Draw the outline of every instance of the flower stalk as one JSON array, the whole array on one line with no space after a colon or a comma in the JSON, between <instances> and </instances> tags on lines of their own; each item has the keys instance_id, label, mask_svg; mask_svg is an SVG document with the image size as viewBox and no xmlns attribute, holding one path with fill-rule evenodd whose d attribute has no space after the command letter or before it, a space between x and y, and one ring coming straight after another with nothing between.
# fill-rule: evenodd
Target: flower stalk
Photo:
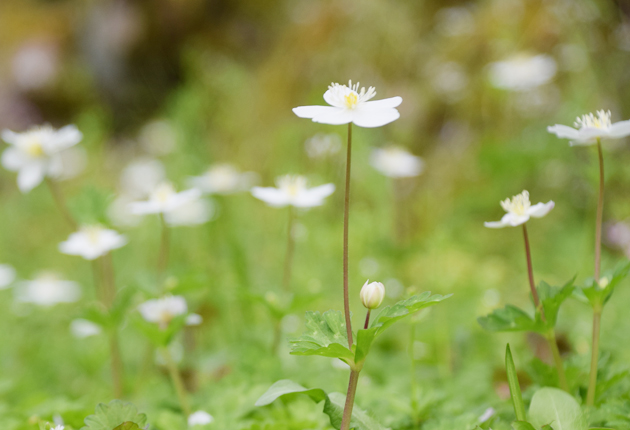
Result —
<instances>
[{"instance_id":1,"label":"flower stalk","mask_svg":"<svg viewBox=\"0 0 630 430\"><path fill-rule=\"evenodd\" d=\"M355 370L351 370L351 371L347 393L344 408L340 430L349 430L351 421L352 413L356 392L360 371Z\"/></svg>"},{"instance_id":2,"label":"flower stalk","mask_svg":"<svg viewBox=\"0 0 630 430\"><path fill-rule=\"evenodd\" d=\"M601 306L594 307L592 333L592 350L590 368L589 383L586 402L587 406L594 406L595 400L595 395L597 379L597 375L599 354L599 349L600 327L602 310Z\"/></svg>"},{"instance_id":3,"label":"flower stalk","mask_svg":"<svg viewBox=\"0 0 630 430\"><path fill-rule=\"evenodd\" d=\"M347 161L346 162L345 195L344 200L344 219L343 242L343 286L344 308L345 321L349 347L351 350L353 342L353 338L350 313L349 298L348 273L348 250L349 212L350 190L351 164L352 125L352 123L348 123ZM350 383L349 392L352 385ZM356 377L358 378L358 372ZM351 380L352 383L352 375Z\"/></svg>"},{"instance_id":4,"label":"flower stalk","mask_svg":"<svg viewBox=\"0 0 630 430\"><path fill-rule=\"evenodd\" d=\"M78 226L76 221L68 209L65 199L57 183L53 180L49 178L46 178L46 182L56 205L60 211L62 215L65 220L73 230L76 230Z\"/></svg>"},{"instance_id":5,"label":"flower stalk","mask_svg":"<svg viewBox=\"0 0 630 430\"><path fill-rule=\"evenodd\" d=\"M181 407L186 417L190 416L192 412L188 400L186 390L178 368L170 352L167 347L162 347L161 352L166 363L167 369L175 390Z\"/></svg>"},{"instance_id":6,"label":"flower stalk","mask_svg":"<svg viewBox=\"0 0 630 430\"><path fill-rule=\"evenodd\" d=\"M170 235L169 229L164 216L161 212L160 214L161 230L161 237L159 254L158 259L157 271L158 275L162 275L166 270L168 266L169 255L170 241Z\"/></svg>"},{"instance_id":7,"label":"flower stalk","mask_svg":"<svg viewBox=\"0 0 630 430\"><path fill-rule=\"evenodd\" d=\"M289 292L291 279L293 258L294 253L295 243L293 236L293 229L295 217L293 206L289 205L288 208L287 241L287 246L286 250L284 266L283 277L283 282L282 284L285 290L285 291Z\"/></svg>"}]
</instances>

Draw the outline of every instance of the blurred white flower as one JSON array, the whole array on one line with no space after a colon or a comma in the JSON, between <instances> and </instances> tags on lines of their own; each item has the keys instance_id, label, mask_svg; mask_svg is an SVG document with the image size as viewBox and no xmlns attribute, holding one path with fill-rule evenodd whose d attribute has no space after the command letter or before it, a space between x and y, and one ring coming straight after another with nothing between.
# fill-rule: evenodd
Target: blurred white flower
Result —
<instances>
[{"instance_id":1,"label":"blurred white flower","mask_svg":"<svg viewBox=\"0 0 630 430\"><path fill-rule=\"evenodd\" d=\"M176 317L188 313L188 308L185 298L181 296L166 296L158 299L151 299L139 305L138 309L144 319L149 322L158 324L161 329L165 329L172 320Z\"/></svg>"},{"instance_id":2,"label":"blurred white flower","mask_svg":"<svg viewBox=\"0 0 630 430\"><path fill-rule=\"evenodd\" d=\"M115 198L109 206L107 210L107 215L113 225L123 227L130 227L138 225L141 221L143 217L135 214L131 212L130 204L136 200L136 198L123 194Z\"/></svg>"},{"instance_id":3,"label":"blurred white flower","mask_svg":"<svg viewBox=\"0 0 630 430\"><path fill-rule=\"evenodd\" d=\"M7 170L18 171L17 183L20 190L24 193L28 192L41 183L47 175L57 179L63 172L63 162L61 158L61 153L80 142L83 138L81 133L73 124L57 130L47 125L33 128L20 134L9 130L3 130L2 139L10 145L2 155L2 164Z\"/></svg>"},{"instance_id":4,"label":"blurred white flower","mask_svg":"<svg viewBox=\"0 0 630 430\"><path fill-rule=\"evenodd\" d=\"M59 251L65 254L80 256L87 260L93 260L106 254L112 250L122 247L128 242L126 237L113 230L107 229L100 225L89 225L87 226L82 226L79 231L70 234L67 240L59 244Z\"/></svg>"},{"instance_id":5,"label":"blurred white flower","mask_svg":"<svg viewBox=\"0 0 630 430\"><path fill-rule=\"evenodd\" d=\"M194 226L202 224L209 221L212 217L214 213L214 207L209 200L200 199L190 201L175 209L164 214L164 219L169 226Z\"/></svg>"},{"instance_id":6,"label":"blurred white flower","mask_svg":"<svg viewBox=\"0 0 630 430\"><path fill-rule=\"evenodd\" d=\"M623 251L627 258L630 258L630 226L624 222L612 222L605 225L605 239L608 245Z\"/></svg>"},{"instance_id":7,"label":"blurred white flower","mask_svg":"<svg viewBox=\"0 0 630 430\"><path fill-rule=\"evenodd\" d=\"M470 10L466 7L448 7L439 10L435 15L436 23L436 28L438 31L446 36L452 37L470 34L474 32L475 28L475 22L474 17Z\"/></svg>"},{"instance_id":8,"label":"blurred white flower","mask_svg":"<svg viewBox=\"0 0 630 430\"><path fill-rule=\"evenodd\" d=\"M341 137L335 133L318 133L305 141L305 151L309 157L315 159L324 158L335 154L339 152L342 146Z\"/></svg>"},{"instance_id":9,"label":"blurred white flower","mask_svg":"<svg viewBox=\"0 0 630 430\"><path fill-rule=\"evenodd\" d=\"M165 180L166 176L163 164L157 160L149 158L143 158L132 162L125 167L120 176L120 182L122 193L126 195L138 198L143 198L150 194L158 185Z\"/></svg>"},{"instance_id":10,"label":"blurred white flower","mask_svg":"<svg viewBox=\"0 0 630 430\"><path fill-rule=\"evenodd\" d=\"M204 411L197 411L193 413L188 417L188 426L193 427L197 425L204 425L212 423L214 419L211 415Z\"/></svg>"},{"instance_id":11,"label":"blurred white flower","mask_svg":"<svg viewBox=\"0 0 630 430\"><path fill-rule=\"evenodd\" d=\"M189 182L192 187L197 188L208 194L230 194L250 189L257 179L256 173L252 172L240 172L231 164L224 163L211 166L205 173L200 176L194 176L189 178Z\"/></svg>"},{"instance_id":12,"label":"blurred white flower","mask_svg":"<svg viewBox=\"0 0 630 430\"><path fill-rule=\"evenodd\" d=\"M65 426L64 428L64 425L58 425L55 427L50 429L53 430L64 430Z\"/></svg>"},{"instance_id":13,"label":"blurred white flower","mask_svg":"<svg viewBox=\"0 0 630 430\"><path fill-rule=\"evenodd\" d=\"M368 279L360 291L360 298L363 306L370 310L378 308L382 303L384 299L385 295L385 286L379 282L375 282L369 283Z\"/></svg>"},{"instance_id":14,"label":"blurred white flower","mask_svg":"<svg viewBox=\"0 0 630 430\"><path fill-rule=\"evenodd\" d=\"M176 135L174 129L168 121L164 120L155 120L146 124L142 127L138 136L138 140L141 146L149 153L159 156L172 153L176 146Z\"/></svg>"},{"instance_id":15,"label":"blurred white flower","mask_svg":"<svg viewBox=\"0 0 630 430\"><path fill-rule=\"evenodd\" d=\"M478 422L481 423L483 423L487 421L494 416L496 412L494 408L490 407L485 410L484 413L478 418Z\"/></svg>"},{"instance_id":16,"label":"blurred white flower","mask_svg":"<svg viewBox=\"0 0 630 430\"><path fill-rule=\"evenodd\" d=\"M324 94L324 100L331 106L305 106L294 108L293 111L298 117L309 118L318 123L337 125L351 123L361 127L380 127L398 119L400 115L396 108L402 101L402 97L394 97L376 101L368 101L376 95L375 87L369 87L367 91L359 87L359 83L353 85L350 80L348 86L332 83Z\"/></svg>"},{"instance_id":17,"label":"blurred white flower","mask_svg":"<svg viewBox=\"0 0 630 430\"><path fill-rule=\"evenodd\" d=\"M81 339L100 334L102 331L101 326L90 321L85 319L78 318L71 321L70 326L70 330L73 336Z\"/></svg>"},{"instance_id":18,"label":"blurred white flower","mask_svg":"<svg viewBox=\"0 0 630 430\"><path fill-rule=\"evenodd\" d=\"M427 69L432 85L435 91L445 96L447 102L454 103L462 99L466 94L465 90L468 85L469 79L464 68L459 63L452 61L447 62L437 62L428 66Z\"/></svg>"},{"instance_id":19,"label":"blurred white flower","mask_svg":"<svg viewBox=\"0 0 630 430\"><path fill-rule=\"evenodd\" d=\"M276 179L277 188L269 187L254 187L251 192L253 196L265 202L269 205L275 207L282 207L288 205L301 208L308 208L322 205L325 198L332 194L336 187L331 183L311 188L307 188L307 179L302 176L286 175Z\"/></svg>"},{"instance_id":20,"label":"blurred white flower","mask_svg":"<svg viewBox=\"0 0 630 430\"><path fill-rule=\"evenodd\" d=\"M43 88L48 84L56 77L59 65L57 48L53 42L39 40L28 42L19 48L19 49L12 59L12 66L13 76L17 85L24 90L37 90Z\"/></svg>"},{"instance_id":21,"label":"blurred white flower","mask_svg":"<svg viewBox=\"0 0 630 430\"><path fill-rule=\"evenodd\" d=\"M516 195L501 202L503 209L507 212L499 222L485 222L484 225L489 228L501 228L510 226L514 227L523 224L528 221L531 217L540 218L545 216L554 208L555 204L552 200L547 203L541 203L531 206L528 191L524 190L521 194Z\"/></svg>"},{"instance_id":22,"label":"blurred white flower","mask_svg":"<svg viewBox=\"0 0 630 430\"><path fill-rule=\"evenodd\" d=\"M201 315L195 313L191 313L186 317L185 324L188 326L196 326L200 325L203 321L203 319Z\"/></svg>"},{"instance_id":23,"label":"blurred white flower","mask_svg":"<svg viewBox=\"0 0 630 430\"><path fill-rule=\"evenodd\" d=\"M0 290L8 288L14 281L16 277L16 272L14 268L10 265L6 264L0 264Z\"/></svg>"},{"instance_id":24,"label":"blurred white flower","mask_svg":"<svg viewBox=\"0 0 630 430\"><path fill-rule=\"evenodd\" d=\"M172 184L168 182L162 182L156 186L150 194L147 201L132 202L129 206L131 213L138 215L155 214L161 213L164 214L171 212L193 201L198 200L201 196L201 191L195 188L180 192L176 192Z\"/></svg>"},{"instance_id":25,"label":"blurred white flower","mask_svg":"<svg viewBox=\"0 0 630 430\"><path fill-rule=\"evenodd\" d=\"M527 91L550 82L556 74L557 68L555 60L550 56L543 54L532 56L527 54L521 53L509 59L492 63L489 66L489 78L492 85L498 88L515 91Z\"/></svg>"},{"instance_id":26,"label":"blurred white flower","mask_svg":"<svg viewBox=\"0 0 630 430\"><path fill-rule=\"evenodd\" d=\"M420 175L423 171L424 167L424 163L421 158L413 155L404 149L397 147L392 146L385 148L378 148L373 150L370 159L370 164L383 175L394 178L412 177Z\"/></svg>"},{"instance_id":27,"label":"blurred white flower","mask_svg":"<svg viewBox=\"0 0 630 430\"><path fill-rule=\"evenodd\" d=\"M577 118L573 128L568 126L556 124L547 128L548 132L555 134L560 138L570 139L570 146L584 146L596 144L598 139L604 140L617 139L630 135L630 120L622 121L614 123L611 122L611 111L599 110L596 116L591 113Z\"/></svg>"},{"instance_id":28,"label":"blurred white flower","mask_svg":"<svg viewBox=\"0 0 630 430\"><path fill-rule=\"evenodd\" d=\"M59 303L70 303L78 301L81 295L81 291L79 286L76 282L65 280L61 280L58 275L50 272L39 274L34 280L20 282L15 289L16 295L16 300L19 302L30 303L45 307L53 306Z\"/></svg>"}]
</instances>

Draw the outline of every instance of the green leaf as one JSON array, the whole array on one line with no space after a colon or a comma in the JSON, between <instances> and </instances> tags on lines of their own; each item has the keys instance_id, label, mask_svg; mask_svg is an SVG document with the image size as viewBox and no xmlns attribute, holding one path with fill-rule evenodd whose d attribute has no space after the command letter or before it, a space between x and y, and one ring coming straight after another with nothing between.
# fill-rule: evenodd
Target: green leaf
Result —
<instances>
[{"instance_id":1,"label":"green leaf","mask_svg":"<svg viewBox=\"0 0 630 430\"><path fill-rule=\"evenodd\" d=\"M334 311L330 310L322 314L315 312L306 312L306 332L298 338L290 341L292 347L291 354L298 355L319 355L328 357L339 358L351 365L354 363L354 353L347 347L348 341L345 320L343 314L339 311Z\"/></svg>"},{"instance_id":2,"label":"green leaf","mask_svg":"<svg viewBox=\"0 0 630 430\"><path fill-rule=\"evenodd\" d=\"M513 421L511 425L514 430L536 430L534 426L533 426L528 422L518 420L520 421Z\"/></svg>"},{"instance_id":3,"label":"green leaf","mask_svg":"<svg viewBox=\"0 0 630 430\"><path fill-rule=\"evenodd\" d=\"M157 347L166 347L180 330L184 328L187 315L185 314L178 316L171 320L167 327L163 329L156 323L148 322L137 313L133 316L132 321L136 328L140 331Z\"/></svg>"},{"instance_id":4,"label":"green leaf","mask_svg":"<svg viewBox=\"0 0 630 430\"><path fill-rule=\"evenodd\" d=\"M542 427L546 425L552 426L554 430L586 430L587 426L586 421L579 404L572 396L559 389L546 387L537 391L532 398L529 410L530 422L536 427Z\"/></svg>"},{"instance_id":5,"label":"green leaf","mask_svg":"<svg viewBox=\"0 0 630 430\"><path fill-rule=\"evenodd\" d=\"M371 323L369 328L358 330L357 337L357 343L355 349L355 362L359 370L366 357L369 352L372 342L389 327L398 321L420 310L434 305L450 297L451 295L444 296L437 294L431 295L430 291L421 294L412 296L408 299L400 301L393 305L385 308L378 314Z\"/></svg>"},{"instance_id":6,"label":"green leaf","mask_svg":"<svg viewBox=\"0 0 630 430\"><path fill-rule=\"evenodd\" d=\"M118 400L113 400L107 405L102 403L98 404L95 409L95 414L87 417L84 421L86 425L80 430L133 430L137 428L143 428L146 424L147 418L145 414L138 414L137 408L131 403ZM131 426L133 423L136 427Z\"/></svg>"},{"instance_id":7,"label":"green leaf","mask_svg":"<svg viewBox=\"0 0 630 430\"><path fill-rule=\"evenodd\" d=\"M323 389L308 389L290 380L280 380L274 384L259 398L255 404L257 406L265 406L270 404L274 401L283 396L293 394L304 394L310 397L314 402L318 403L325 400L323 412L329 416L331 425L337 429L340 429L345 403L345 396L340 393L332 393L328 395ZM358 430L387 430L355 404L353 410L350 428L354 428Z\"/></svg>"},{"instance_id":8,"label":"green leaf","mask_svg":"<svg viewBox=\"0 0 630 430\"><path fill-rule=\"evenodd\" d=\"M581 295L587 298L593 308L600 308L608 302L619 283L625 279L630 271L630 263L628 263L617 269L612 275L606 276L600 278L600 283L598 283L594 280L591 280L589 286L585 287L578 291L578 296ZM605 280L609 281L603 287L599 284Z\"/></svg>"},{"instance_id":9,"label":"green leaf","mask_svg":"<svg viewBox=\"0 0 630 430\"><path fill-rule=\"evenodd\" d=\"M256 401L255 406L259 407L268 405L280 397L292 393L299 393L306 394L317 403L320 402L326 398L326 393L321 389L308 389L290 380L280 380L275 383Z\"/></svg>"},{"instance_id":10,"label":"green leaf","mask_svg":"<svg viewBox=\"0 0 630 430\"><path fill-rule=\"evenodd\" d=\"M536 319L549 330L555 328L558 313L560 307L565 300L570 297L575 287L574 286L575 276L562 287L553 287L543 281L540 282L537 289L541 302L543 306L546 324L542 321L542 317L539 312L537 312Z\"/></svg>"},{"instance_id":11,"label":"green leaf","mask_svg":"<svg viewBox=\"0 0 630 430\"><path fill-rule=\"evenodd\" d=\"M505 357L508 383L517 421L525 421L526 417L524 404L516 370L510 348L509 342L506 347L506 359Z\"/></svg>"},{"instance_id":12,"label":"green leaf","mask_svg":"<svg viewBox=\"0 0 630 430\"><path fill-rule=\"evenodd\" d=\"M542 329L536 321L528 314L519 308L512 305L506 305L504 308L495 310L490 314L484 317L479 317L478 322L483 328L489 331L503 332L508 331L539 331Z\"/></svg>"}]
</instances>

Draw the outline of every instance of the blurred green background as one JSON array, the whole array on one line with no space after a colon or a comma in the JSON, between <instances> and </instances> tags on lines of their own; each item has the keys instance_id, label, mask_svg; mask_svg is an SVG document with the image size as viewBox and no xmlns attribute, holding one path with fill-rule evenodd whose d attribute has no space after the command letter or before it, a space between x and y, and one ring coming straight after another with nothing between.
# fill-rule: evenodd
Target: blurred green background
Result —
<instances>
[{"instance_id":1,"label":"blurred green background","mask_svg":"<svg viewBox=\"0 0 630 430\"><path fill-rule=\"evenodd\" d=\"M350 240L351 305L358 325L363 316L358 293L367 278L386 283L389 304L415 290L455 295L450 300L421 314L412 325L403 323L378 342L361 378L356 402L390 428L469 429L489 406L498 410L497 428L505 428L512 412L505 398L503 355L506 341L511 343L527 386L540 384L535 358L551 362L543 341L520 334L483 333L475 318L511 302L531 310L520 229L489 230L482 223L502 217L499 201L527 189L533 202L554 200L557 206L546 218L529 223L536 279L559 285L577 274L579 282L592 275L597 166L593 147L574 148L546 132L548 124L572 124L577 115L610 108L614 122L630 118L630 5L627 1L547 0L427 1L265 0L1 0L0 11L0 127L20 131L45 121L57 127L74 122L84 134L89 166L82 175L61 184L72 211L82 220L109 223L106 208L120 190L120 172L131 160L159 159L179 189L213 163L230 163L245 171L258 172L260 185L271 186L276 175L305 174L314 186L332 181L338 188L323 207L299 214L292 288L301 299L282 320L283 339L300 335L304 310L342 309L341 270L344 150L323 159L309 158L303 144L316 133L338 133L344 143L346 129L297 119L291 107L323 103L321 96L331 82L357 81L377 88L377 98L402 96L401 119L380 129L355 129ZM276 355L271 349L275 323L268 302L284 300L281 285L288 213L266 206L246 193L213 197L215 218L204 226L174 228L169 284L174 294L183 294L205 322L193 331L199 346L184 358L183 368L197 368L194 404L215 416L214 429L325 429L329 425L320 408L305 399L256 410L252 403L274 381L285 378L332 391L344 391L348 372L333 366L331 360L289 356L286 340ZM23 196L16 187L14 173L0 171L0 261L14 266L23 280L42 269L54 269L83 286L82 302L43 309L14 304L11 290L0 291L0 421L3 429L35 429L33 415L49 420L57 413L75 429L98 402L111 400L106 338L73 339L67 327L94 297L90 264L59 253L56 246L70 234L44 185ZM136 403L157 430L182 429L175 399L163 369L152 361L150 348L131 324L121 330L129 399ZM116 227L130 237L130 244L114 253L118 286L135 289L137 303L159 291L152 282L160 233L158 220L149 217L136 227ZM630 214L630 153L624 140L605 144L606 187L605 222L623 221ZM590 353L590 308L574 300L563 307L559 321L561 345L576 379L586 378ZM621 287L603 317L602 348L613 369L627 370L630 291ZM426 160L423 175L395 184L368 165L370 151L393 142ZM496 62L545 54L548 70L518 70L533 83L526 88L507 88L493 72ZM604 250L604 269L612 269L627 256L613 234ZM419 385L412 396L410 371Z\"/></svg>"}]
</instances>

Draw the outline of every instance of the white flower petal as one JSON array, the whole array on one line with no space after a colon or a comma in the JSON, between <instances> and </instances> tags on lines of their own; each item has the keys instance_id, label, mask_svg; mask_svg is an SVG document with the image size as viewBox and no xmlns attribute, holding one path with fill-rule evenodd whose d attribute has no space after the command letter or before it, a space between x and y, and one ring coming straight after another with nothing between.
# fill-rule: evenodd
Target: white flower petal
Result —
<instances>
[{"instance_id":1,"label":"white flower petal","mask_svg":"<svg viewBox=\"0 0 630 430\"><path fill-rule=\"evenodd\" d=\"M68 148L77 144L82 140L83 136L82 134L75 125L68 125L53 133L50 137L50 139L46 146L47 151L51 150L55 152Z\"/></svg>"},{"instance_id":2,"label":"white flower petal","mask_svg":"<svg viewBox=\"0 0 630 430\"><path fill-rule=\"evenodd\" d=\"M17 179L18 187L22 193L26 193L30 191L42 182L45 176L45 165L40 162L32 162L22 167L19 172Z\"/></svg>"},{"instance_id":3,"label":"white flower petal","mask_svg":"<svg viewBox=\"0 0 630 430\"><path fill-rule=\"evenodd\" d=\"M556 134L556 136L560 138L573 139L578 139L579 135L579 131L574 128L565 125L555 124L557 125L547 127L547 131L550 133Z\"/></svg>"},{"instance_id":4,"label":"white flower petal","mask_svg":"<svg viewBox=\"0 0 630 430\"><path fill-rule=\"evenodd\" d=\"M282 190L271 187L254 187L251 191L252 195L257 198L272 206L276 207L280 207L285 206L289 203L289 199L286 193L285 194Z\"/></svg>"},{"instance_id":5,"label":"white flower petal","mask_svg":"<svg viewBox=\"0 0 630 430\"><path fill-rule=\"evenodd\" d=\"M400 116L399 112L393 108L374 110L371 109L367 110L363 110L361 106L355 110L352 122L358 126L368 128L379 127L397 120Z\"/></svg>"},{"instance_id":6,"label":"white flower petal","mask_svg":"<svg viewBox=\"0 0 630 430\"><path fill-rule=\"evenodd\" d=\"M366 109L373 110L380 109L395 108L401 104L403 100L402 97L397 96L385 99L373 101L369 101L365 102L361 105L361 109Z\"/></svg>"},{"instance_id":7,"label":"white flower petal","mask_svg":"<svg viewBox=\"0 0 630 430\"><path fill-rule=\"evenodd\" d=\"M546 203L539 203L530 207L528 210L528 215L536 218L540 218L546 215L554 208L555 204L553 201L550 201Z\"/></svg>"},{"instance_id":8,"label":"white flower petal","mask_svg":"<svg viewBox=\"0 0 630 430\"><path fill-rule=\"evenodd\" d=\"M1 135L2 139L3 140L7 143L12 145L16 145L18 141L20 136L19 134L7 129L3 130Z\"/></svg>"},{"instance_id":9,"label":"white flower petal","mask_svg":"<svg viewBox=\"0 0 630 430\"><path fill-rule=\"evenodd\" d=\"M329 105L340 108L346 108L345 104L340 103L340 101L334 97L332 92L329 88L324 94L323 97L324 99ZM350 90L348 90L348 93L350 93Z\"/></svg>"},{"instance_id":10,"label":"white flower petal","mask_svg":"<svg viewBox=\"0 0 630 430\"><path fill-rule=\"evenodd\" d=\"M3 152L1 161L3 166L10 171L17 171L29 161L26 155L21 151L14 147L9 147Z\"/></svg>"},{"instance_id":11,"label":"white flower petal","mask_svg":"<svg viewBox=\"0 0 630 430\"><path fill-rule=\"evenodd\" d=\"M495 228L495 229L499 228L503 228L509 226L509 224L505 223L502 221L495 221L491 222L484 222L484 226L488 228Z\"/></svg>"},{"instance_id":12,"label":"white flower petal","mask_svg":"<svg viewBox=\"0 0 630 430\"><path fill-rule=\"evenodd\" d=\"M323 204L325 198L332 194L335 190L335 185L331 183L308 189L304 191L295 197L291 202L293 206L298 207L304 207L302 208L310 207L319 206Z\"/></svg>"},{"instance_id":13,"label":"white flower petal","mask_svg":"<svg viewBox=\"0 0 630 430\"><path fill-rule=\"evenodd\" d=\"M346 124L352 122L356 114L356 111L340 108L332 107L325 113L319 114L312 119L314 122L319 123L334 125L339 125Z\"/></svg>"},{"instance_id":14,"label":"white flower petal","mask_svg":"<svg viewBox=\"0 0 630 430\"><path fill-rule=\"evenodd\" d=\"M621 138L630 135L630 120L625 120L627 121L622 121L612 124L609 130L609 136L612 138Z\"/></svg>"},{"instance_id":15,"label":"white flower petal","mask_svg":"<svg viewBox=\"0 0 630 430\"><path fill-rule=\"evenodd\" d=\"M317 116L324 115L333 111L337 111L339 109L329 106L303 106L297 107L292 109L295 114L299 117L304 118L309 118L311 119Z\"/></svg>"},{"instance_id":16,"label":"white flower petal","mask_svg":"<svg viewBox=\"0 0 630 430\"><path fill-rule=\"evenodd\" d=\"M604 138L608 137L608 130L592 127L584 127L579 130L579 135L577 140L575 143L579 144L592 143L592 144L596 143L597 138Z\"/></svg>"},{"instance_id":17,"label":"white flower petal","mask_svg":"<svg viewBox=\"0 0 630 430\"><path fill-rule=\"evenodd\" d=\"M139 202L135 202L129 203L129 212L134 215L143 215L154 214L162 212L162 207L157 202L151 201L141 201Z\"/></svg>"},{"instance_id":18,"label":"white flower petal","mask_svg":"<svg viewBox=\"0 0 630 430\"><path fill-rule=\"evenodd\" d=\"M529 220L531 216L527 215L517 215L512 213L508 213L503 216L501 221L513 227L523 224Z\"/></svg>"}]
</instances>

